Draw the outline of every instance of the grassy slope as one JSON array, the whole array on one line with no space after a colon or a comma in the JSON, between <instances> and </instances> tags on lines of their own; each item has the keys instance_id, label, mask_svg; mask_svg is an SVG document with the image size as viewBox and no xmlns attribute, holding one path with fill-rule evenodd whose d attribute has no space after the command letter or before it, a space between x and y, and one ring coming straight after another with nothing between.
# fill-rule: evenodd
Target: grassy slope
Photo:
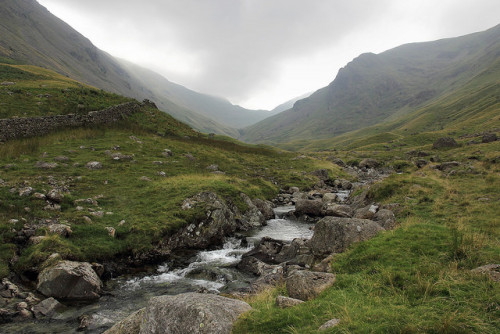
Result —
<instances>
[{"instance_id":1,"label":"grassy slope","mask_svg":"<svg viewBox=\"0 0 500 334\"><path fill-rule=\"evenodd\" d=\"M336 175L341 173L337 167L325 161L311 158L296 159L294 154L239 143L224 137L210 139L158 110L144 107L141 112L111 127L82 128L56 132L47 136L10 141L0 145L0 176L6 183L0 186L0 277L8 274L8 261L12 258L15 247L12 241L16 234L11 229L20 230L25 223L41 219L53 219L70 224L74 233L68 239L53 235L42 229L36 233L51 237L40 244L23 250L15 268L21 271L39 264L54 252L59 252L64 258L83 260L102 260L121 254L139 253L148 249L161 238L193 218L180 209L183 199L205 190L213 191L241 206L238 193L245 192L251 197L272 198L280 187L296 185L306 187L318 181L307 172L325 167ZM31 186L35 191L45 193L56 185L68 189L62 204L61 212L44 211L45 202L31 197L21 197L10 189ZM46 72L42 77L32 77L34 87L36 80L42 80L55 99L63 99L61 88L76 84L59 76L60 80L46 81L45 75L56 77L53 73ZM62 155L70 160L60 163L56 169L39 169L34 166L37 161L53 162L55 158ZM121 153L134 156L134 161L115 161L105 153L118 145ZM74 200L97 197L98 206L86 203L78 204L85 208L78 212ZM90 161L100 161L105 166L100 170L89 170L84 165ZM87 95L89 105L99 104L104 95ZM206 167L216 163L225 175L212 174ZM116 238L109 237L105 227L116 227ZM92 210L113 213L98 217L91 216ZM174 155L167 158L161 154L167 147ZM66 113L66 106L61 102L59 113ZM184 155L188 152L195 157L194 162ZM85 222L84 216L91 217L92 223ZM19 219L18 223L8 223L12 219ZM161 170L165 173L165 177L157 175ZM161 166L152 162L163 161ZM142 180L143 175L151 180Z\"/></svg>"},{"instance_id":2,"label":"grassy slope","mask_svg":"<svg viewBox=\"0 0 500 334\"><path fill-rule=\"evenodd\" d=\"M395 174L373 187L370 193L374 200L381 203L400 203L401 207L397 212L399 227L393 231L384 232L372 240L354 245L346 252L335 257L332 263L332 271L338 275L334 286L314 300L297 307L283 310L274 306L274 297L285 289L279 287L250 300L254 310L239 321L233 333L317 333L320 325L332 318L340 318L341 325L321 333L497 333L500 326L500 286L484 276L471 273L470 269L489 263L500 263L500 222L498 215L500 196L500 169L499 162L500 142L472 145L465 145L471 139L462 139L459 148L441 151L433 150L430 144L424 145L409 141L407 146L393 151L379 151L368 143L350 147L355 151L336 151L336 156L354 162L366 157L374 157L402 170L403 174ZM463 164L450 176L428 166L419 170L415 168L406 152L423 149L445 161L457 160Z\"/></svg>"}]
</instances>

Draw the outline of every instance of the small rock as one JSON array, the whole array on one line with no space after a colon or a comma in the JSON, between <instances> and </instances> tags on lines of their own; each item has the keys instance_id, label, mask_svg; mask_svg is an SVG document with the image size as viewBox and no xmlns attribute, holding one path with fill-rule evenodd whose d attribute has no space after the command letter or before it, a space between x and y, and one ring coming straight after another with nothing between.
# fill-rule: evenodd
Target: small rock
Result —
<instances>
[{"instance_id":1,"label":"small rock","mask_svg":"<svg viewBox=\"0 0 500 334\"><path fill-rule=\"evenodd\" d=\"M188 153L184 155L188 160L193 161L197 159L192 155L192 154Z\"/></svg>"},{"instance_id":2,"label":"small rock","mask_svg":"<svg viewBox=\"0 0 500 334\"><path fill-rule=\"evenodd\" d=\"M111 227L105 227L105 228L107 231L109 236L113 238L115 238L115 234L116 232L115 228Z\"/></svg>"},{"instance_id":3,"label":"small rock","mask_svg":"<svg viewBox=\"0 0 500 334\"><path fill-rule=\"evenodd\" d=\"M56 298L50 297L41 302L34 306L33 309L34 314L37 319L44 317L52 317L57 312L63 309L65 307L60 303L55 299Z\"/></svg>"},{"instance_id":4,"label":"small rock","mask_svg":"<svg viewBox=\"0 0 500 334\"><path fill-rule=\"evenodd\" d=\"M380 164L377 160L370 158L365 158L367 159L363 159L359 164L359 167L362 168L377 168Z\"/></svg>"},{"instance_id":5,"label":"small rock","mask_svg":"<svg viewBox=\"0 0 500 334\"><path fill-rule=\"evenodd\" d=\"M280 307L281 308L287 308L291 307L304 303L304 301L298 299L282 296L277 296L276 301L276 306Z\"/></svg>"},{"instance_id":6,"label":"small rock","mask_svg":"<svg viewBox=\"0 0 500 334\"><path fill-rule=\"evenodd\" d=\"M61 203L64 196L62 192L56 189L52 189L47 193L46 198L51 201L57 203Z\"/></svg>"},{"instance_id":7,"label":"small rock","mask_svg":"<svg viewBox=\"0 0 500 334\"><path fill-rule=\"evenodd\" d=\"M160 171L156 173L158 174L157 175L162 177L166 177L166 173L164 171Z\"/></svg>"},{"instance_id":8,"label":"small rock","mask_svg":"<svg viewBox=\"0 0 500 334\"><path fill-rule=\"evenodd\" d=\"M48 227L50 233L55 234L57 234L64 237L68 237L71 236L72 232L71 227L67 225L61 224L50 224Z\"/></svg>"},{"instance_id":9,"label":"small rock","mask_svg":"<svg viewBox=\"0 0 500 334\"><path fill-rule=\"evenodd\" d=\"M103 167L102 163L97 161L91 161L86 164L86 168L93 170L102 169Z\"/></svg>"},{"instance_id":10,"label":"small rock","mask_svg":"<svg viewBox=\"0 0 500 334\"><path fill-rule=\"evenodd\" d=\"M7 222L10 224L16 224L20 221L17 219L11 219Z\"/></svg>"},{"instance_id":11,"label":"small rock","mask_svg":"<svg viewBox=\"0 0 500 334\"><path fill-rule=\"evenodd\" d=\"M163 156L165 157L169 157L173 156L173 154L171 150L169 149L164 149L162 153Z\"/></svg>"},{"instance_id":12,"label":"small rock","mask_svg":"<svg viewBox=\"0 0 500 334\"><path fill-rule=\"evenodd\" d=\"M312 299L316 297L335 282L336 276L330 273L317 272L313 272L305 270L293 270L285 280L287 290L290 297L302 300L304 301Z\"/></svg>"},{"instance_id":13,"label":"small rock","mask_svg":"<svg viewBox=\"0 0 500 334\"><path fill-rule=\"evenodd\" d=\"M81 217L83 218L86 223L91 224L93 223L90 217L86 216Z\"/></svg>"},{"instance_id":14,"label":"small rock","mask_svg":"<svg viewBox=\"0 0 500 334\"><path fill-rule=\"evenodd\" d=\"M56 163L49 163L41 161L38 161L35 165L36 168L45 169L53 169L58 167L58 164Z\"/></svg>"},{"instance_id":15,"label":"small rock","mask_svg":"<svg viewBox=\"0 0 500 334\"><path fill-rule=\"evenodd\" d=\"M36 245L41 243L44 240L48 238L45 236L33 236L29 238L28 243L28 244L32 245Z\"/></svg>"},{"instance_id":16,"label":"small rock","mask_svg":"<svg viewBox=\"0 0 500 334\"><path fill-rule=\"evenodd\" d=\"M61 206L58 204L52 203L54 204L50 204L44 207L44 210L49 211L61 211Z\"/></svg>"},{"instance_id":17,"label":"small rock","mask_svg":"<svg viewBox=\"0 0 500 334\"><path fill-rule=\"evenodd\" d=\"M338 319L332 319L328 321L321 326L319 328L320 331L324 330L337 326L340 322L340 320Z\"/></svg>"},{"instance_id":18,"label":"small rock","mask_svg":"<svg viewBox=\"0 0 500 334\"><path fill-rule=\"evenodd\" d=\"M54 161L61 162L66 162L70 160L68 157L64 156L58 156L54 158Z\"/></svg>"},{"instance_id":19,"label":"small rock","mask_svg":"<svg viewBox=\"0 0 500 334\"><path fill-rule=\"evenodd\" d=\"M495 282L500 282L500 264L489 264L474 269L471 271L477 273L486 274Z\"/></svg>"},{"instance_id":20,"label":"small rock","mask_svg":"<svg viewBox=\"0 0 500 334\"><path fill-rule=\"evenodd\" d=\"M206 169L213 171L218 171L218 167L219 168L217 164L211 164L213 165L209 165Z\"/></svg>"},{"instance_id":21,"label":"small rock","mask_svg":"<svg viewBox=\"0 0 500 334\"><path fill-rule=\"evenodd\" d=\"M146 181L149 182L152 180L150 178L146 176L144 176L140 177L141 182L142 181Z\"/></svg>"},{"instance_id":22,"label":"small rock","mask_svg":"<svg viewBox=\"0 0 500 334\"><path fill-rule=\"evenodd\" d=\"M78 317L79 323L78 331L82 331L86 330L89 326L91 322L91 318L89 315L85 314Z\"/></svg>"},{"instance_id":23,"label":"small rock","mask_svg":"<svg viewBox=\"0 0 500 334\"><path fill-rule=\"evenodd\" d=\"M26 196L30 196L32 194L33 190L33 188L31 187L27 187L19 189L19 196L23 197Z\"/></svg>"},{"instance_id":24,"label":"small rock","mask_svg":"<svg viewBox=\"0 0 500 334\"><path fill-rule=\"evenodd\" d=\"M26 309L28 308L28 304L25 302L20 302L16 304L16 310L21 311L22 309Z\"/></svg>"},{"instance_id":25,"label":"small rock","mask_svg":"<svg viewBox=\"0 0 500 334\"><path fill-rule=\"evenodd\" d=\"M29 306L32 306L40 302L40 298L39 300L33 293L29 292L28 293L28 294L26 298L25 297L25 302L28 303Z\"/></svg>"},{"instance_id":26,"label":"small rock","mask_svg":"<svg viewBox=\"0 0 500 334\"><path fill-rule=\"evenodd\" d=\"M20 318L28 319L33 317L33 313L29 310L27 309L21 309L18 314Z\"/></svg>"},{"instance_id":27,"label":"small rock","mask_svg":"<svg viewBox=\"0 0 500 334\"><path fill-rule=\"evenodd\" d=\"M488 134L484 134L482 138L482 143L488 143L493 142L498 140L497 135L494 133L486 133Z\"/></svg>"},{"instance_id":28,"label":"small rock","mask_svg":"<svg viewBox=\"0 0 500 334\"><path fill-rule=\"evenodd\" d=\"M46 199L46 195L45 195L41 193L35 192L32 197L37 199L44 200Z\"/></svg>"}]
</instances>

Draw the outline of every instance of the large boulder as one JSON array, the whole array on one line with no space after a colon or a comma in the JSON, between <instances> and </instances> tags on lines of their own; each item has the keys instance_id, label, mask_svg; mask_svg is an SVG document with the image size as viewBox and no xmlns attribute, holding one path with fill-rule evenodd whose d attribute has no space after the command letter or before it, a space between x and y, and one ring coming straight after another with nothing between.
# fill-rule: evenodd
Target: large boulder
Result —
<instances>
[{"instance_id":1,"label":"large boulder","mask_svg":"<svg viewBox=\"0 0 500 334\"><path fill-rule=\"evenodd\" d=\"M193 334L201 333L206 334L212 333L217 334L230 333L234 322L240 314L248 311L252 308L245 302L216 295L193 293L186 293L173 296L164 296L154 297L149 300L139 334L163 333L180 334L188 333Z\"/></svg>"},{"instance_id":2,"label":"large boulder","mask_svg":"<svg viewBox=\"0 0 500 334\"><path fill-rule=\"evenodd\" d=\"M379 166L380 164L377 160L370 158L365 158L367 159L363 159L359 164L359 167L362 168L375 168Z\"/></svg>"},{"instance_id":3,"label":"large boulder","mask_svg":"<svg viewBox=\"0 0 500 334\"><path fill-rule=\"evenodd\" d=\"M266 220L267 220L275 218L275 214L273 209L274 205L272 202L265 200L257 199L253 199L253 203L260 211L264 216Z\"/></svg>"},{"instance_id":4,"label":"large boulder","mask_svg":"<svg viewBox=\"0 0 500 334\"><path fill-rule=\"evenodd\" d=\"M322 214L322 210L323 204L322 200L317 199L317 200L300 199L296 201L295 212L297 214L305 214L313 216L321 216Z\"/></svg>"},{"instance_id":5,"label":"large boulder","mask_svg":"<svg viewBox=\"0 0 500 334\"><path fill-rule=\"evenodd\" d=\"M317 257L322 258L332 253L339 253L344 251L353 243L370 239L383 229L380 225L373 221L364 219L333 217L325 217L316 224L313 236L309 243L312 253Z\"/></svg>"},{"instance_id":6,"label":"large boulder","mask_svg":"<svg viewBox=\"0 0 500 334\"><path fill-rule=\"evenodd\" d=\"M242 220L246 226L245 230L246 229L258 227L262 226L266 224L266 219L260 210L245 193L241 193L240 196L247 206L248 207L244 215L244 219Z\"/></svg>"},{"instance_id":7,"label":"large boulder","mask_svg":"<svg viewBox=\"0 0 500 334\"><path fill-rule=\"evenodd\" d=\"M276 240L269 237L263 237L257 245L251 250L243 255L243 258L249 257L253 257L259 260L269 264L276 264L281 262L276 259L276 256L280 253L282 249L286 242L280 240Z\"/></svg>"},{"instance_id":8,"label":"large boulder","mask_svg":"<svg viewBox=\"0 0 500 334\"><path fill-rule=\"evenodd\" d=\"M106 334L138 334L140 331L140 327L142 323L144 317L145 311L145 307L135 312L130 315L116 324L108 330L103 333Z\"/></svg>"},{"instance_id":9,"label":"large boulder","mask_svg":"<svg viewBox=\"0 0 500 334\"><path fill-rule=\"evenodd\" d=\"M46 296L64 300L94 300L99 298L102 287L102 283L90 264L86 262L60 261L56 265L45 268L39 275L38 280L37 290Z\"/></svg>"},{"instance_id":10,"label":"large boulder","mask_svg":"<svg viewBox=\"0 0 500 334\"><path fill-rule=\"evenodd\" d=\"M482 139L482 143L488 143L493 142L499 139L495 133L487 133L483 135Z\"/></svg>"},{"instance_id":11,"label":"large boulder","mask_svg":"<svg viewBox=\"0 0 500 334\"><path fill-rule=\"evenodd\" d=\"M310 266L314 263L314 258L308 245L309 240L307 239L295 238L292 242L288 244L284 244L282 248L279 253L275 257L276 261L280 263L286 262L288 264L294 264L302 266Z\"/></svg>"},{"instance_id":12,"label":"large boulder","mask_svg":"<svg viewBox=\"0 0 500 334\"><path fill-rule=\"evenodd\" d=\"M342 204L329 203L325 203L323 207L323 215L328 216L345 217L349 218L353 216L354 212L352 208L350 206Z\"/></svg>"},{"instance_id":13,"label":"large boulder","mask_svg":"<svg viewBox=\"0 0 500 334\"><path fill-rule=\"evenodd\" d=\"M329 287L332 286L336 278L334 274L321 272L315 272L304 270L294 270L285 279L286 286L289 297L305 301L315 298L323 291Z\"/></svg>"}]
</instances>

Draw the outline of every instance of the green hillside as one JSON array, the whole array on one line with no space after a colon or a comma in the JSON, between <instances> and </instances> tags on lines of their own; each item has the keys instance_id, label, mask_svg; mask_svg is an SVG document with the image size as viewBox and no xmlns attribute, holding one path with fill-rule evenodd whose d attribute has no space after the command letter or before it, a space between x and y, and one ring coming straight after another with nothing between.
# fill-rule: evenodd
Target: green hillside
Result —
<instances>
[{"instance_id":1,"label":"green hillside","mask_svg":"<svg viewBox=\"0 0 500 334\"><path fill-rule=\"evenodd\" d=\"M260 122L243 130L242 140L250 142L260 142L280 145L293 141L296 145L286 145L286 147L305 147L308 141L325 139L335 137L347 132L384 122L399 120L406 123L406 116L452 94L457 94L470 85L471 80L475 80L475 88L492 85L490 98L494 98L497 82L493 78L498 76L498 55L500 51L500 25L484 32L439 41L404 45L377 55L373 54L363 54L341 69L333 82L328 86L316 92L308 98L298 101L292 109ZM436 118L441 118L439 126L444 127L448 122L446 118L439 116L440 111L436 110ZM480 79L487 80L483 84Z\"/></svg>"},{"instance_id":2,"label":"green hillside","mask_svg":"<svg viewBox=\"0 0 500 334\"><path fill-rule=\"evenodd\" d=\"M144 105L139 113L111 126L97 126L63 130L45 136L8 141L0 145L0 276L5 277L11 269L19 273L32 271L53 253L58 252L63 258L93 261L103 261L148 251L164 237L192 219L181 207L183 200L202 191L211 191L226 199L245 207L239 195L242 191L253 198L273 198L281 187L296 186L309 186L317 182L317 178L307 172L327 167L333 175L343 175L338 167L328 162L311 158L295 159L296 155L268 148L246 145L224 137L208 137L149 105ZM31 66L0 65L2 74L0 81L10 80L16 84L0 88L2 117L60 114L87 109L103 108L129 99L94 89L47 70ZM49 232L45 229L37 229L37 235L48 236L42 243L33 246L16 244L15 237L25 224L34 224L43 218L70 225L73 233L68 239ZM60 210L48 210L46 202L31 196L19 196L18 191L29 186L33 192L47 193L51 188L64 189ZM100 211L107 214L94 216L90 215L84 200L85 211L81 211L74 200L94 198L98 204L88 206L91 211ZM89 161L100 161L103 165L103 169L91 170L85 166ZM50 95L40 106L34 94ZM116 228L116 238L109 237L106 227ZM215 164L222 173L212 173L207 167ZM40 167L40 162L57 163L50 168ZM163 155L165 149L170 149L173 154L170 158ZM8 264L17 251L20 259ZM114 159L112 153L119 154L123 159ZM74 106L74 99L86 107ZM12 95L6 94L6 90L18 91ZM90 221L83 216L91 217Z\"/></svg>"}]
</instances>

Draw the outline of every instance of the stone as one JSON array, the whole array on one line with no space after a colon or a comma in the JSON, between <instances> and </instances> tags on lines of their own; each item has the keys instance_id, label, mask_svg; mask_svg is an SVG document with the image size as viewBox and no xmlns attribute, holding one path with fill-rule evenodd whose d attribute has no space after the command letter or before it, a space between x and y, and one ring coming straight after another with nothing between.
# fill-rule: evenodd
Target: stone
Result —
<instances>
[{"instance_id":1,"label":"stone","mask_svg":"<svg viewBox=\"0 0 500 334\"><path fill-rule=\"evenodd\" d=\"M482 143L488 143L493 142L498 140L497 135L494 133L487 133L482 136Z\"/></svg>"},{"instance_id":2,"label":"stone","mask_svg":"<svg viewBox=\"0 0 500 334\"><path fill-rule=\"evenodd\" d=\"M289 193L292 194L298 192L300 192L300 189L297 187L290 187L289 189Z\"/></svg>"},{"instance_id":3,"label":"stone","mask_svg":"<svg viewBox=\"0 0 500 334\"><path fill-rule=\"evenodd\" d=\"M317 176L320 181L327 181L329 178L328 171L325 169L322 169L318 170L311 172L312 175Z\"/></svg>"},{"instance_id":4,"label":"stone","mask_svg":"<svg viewBox=\"0 0 500 334\"><path fill-rule=\"evenodd\" d=\"M417 168L422 168L428 164L428 161L424 159L419 159L415 161L415 164Z\"/></svg>"},{"instance_id":5,"label":"stone","mask_svg":"<svg viewBox=\"0 0 500 334\"><path fill-rule=\"evenodd\" d=\"M63 224L50 224L48 227L49 232L53 234L57 234L64 237L68 237L71 236L72 232L71 227L67 225Z\"/></svg>"},{"instance_id":6,"label":"stone","mask_svg":"<svg viewBox=\"0 0 500 334\"><path fill-rule=\"evenodd\" d=\"M297 299L283 296L277 296L275 301L277 306L280 308L287 308L291 307L304 303L304 301L302 300Z\"/></svg>"},{"instance_id":7,"label":"stone","mask_svg":"<svg viewBox=\"0 0 500 334\"><path fill-rule=\"evenodd\" d=\"M25 302L20 302L16 304L16 310L21 311L19 310L26 309L28 308L28 304Z\"/></svg>"},{"instance_id":8,"label":"stone","mask_svg":"<svg viewBox=\"0 0 500 334\"><path fill-rule=\"evenodd\" d=\"M52 202L59 203L61 203L64 196L62 192L56 189L52 189L46 194L46 198Z\"/></svg>"},{"instance_id":9,"label":"stone","mask_svg":"<svg viewBox=\"0 0 500 334\"><path fill-rule=\"evenodd\" d=\"M141 325L143 321L146 308L142 308L135 312L130 315L124 319L117 323L112 327L102 334L138 334L140 331Z\"/></svg>"},{"instance_id":10,"label":"stone","mask_svg":"<svg viewBox=\"0 0 500 334\"><path fill-rule=\"evenodd\" d=\"M192 154L188 153L184 155L188 160L193 161L197 159L192 155Z\"/></svg>"},{"instance_id":11,"label":"stone","mask_svg":"<svg viewBox=\"0 0 500 334\"><path fill-rule=\"evenodd\" d=\"M346 165L344 161L339 158L335 157L331 157L327 159L329 160L335 164L341 167L346 167Z\"/></svg>"},{"instance_id":12,"label":"stone","mask_svg":"<svg viewBox=\"0 0 500 334\"><path fill-rule=\"evenodd\" d=\"M253 199L253 203L260 211L264 216L266 220L273 219L275 218L275 214L273 209L274 205L272 202L265 200L257 199Z\"/></svg>"},{"instance_id":13,"label":"stone","mask_svg":"<svg viewBox=\"0 0 500 334\"><path fill-rule=\"evenodd\" d=\"M90 224L92 224L93 223L90 217L86 216L83 216L82 219L83 219L85 223Z\"/></svg>"},{"instance_id":14,"label":"stone","mask_svg":"<svg viewBox=\"0 0 500 334\"><path fill-rule=\"evenodd\" d=\"M330 272L331 267L330 265L334 258L336 254L334 253L333 253L328 256L315 265L314 266L312 269L313 271L320 272Z\"/></svg>"},{"instance_id":15,"label":"stone","mask_svg":"<svg viewBox=\"0 0 500 334\"><path fill-rule=\"evenodd\" d=\"M240 196L243 200L247 206L247 209L244 214L244 218L242 220L242 224L244 224L247 226L240 226L244 229L248 229L262 226L266 224L266 219L259 209L255 206L251 199L245 194L241 192Z\"/></svg>"},{"instance_id":16,"label":"stone","mask_svg":"<svg viewBox=\"0 0 500 334\"><path fill-rule=\"evenodd\" d=\"M36 199L44 200L46 199L46 195L45 195L41 193L35 192L32 197Z\"/></svg>"},{"instance_id":17,"label":"stone","mask_svg":"<svg viewBox=\"0 0 500 334\"><path fill-rule=\"evenodd\" d=\"M31 187L27 187L19 189L18 193L20 197L30 196L32 194L33 190L33 188Z\"/></svg>"},{"instance_id":18,"label":"stone","mask_svg":"<svg viewBox=\"0 0 500 334\"><path fill-rule=\"evenodd\" d=\"M54 161L59 162L68 162L70 159L66 156L56 156L54 159Z\"/></svg>"},{"instance_id":19,"label":"stone","mask_svg":"<svg viewBox=\"0 0 500 334\"><path fill-rule=\"evenodd\" d=\"M335 281L336 277L335 275L330 273L316 272L305 270L294 270L285 279L286 287L289 297L305 301L315 298L326 289L332 286Z\"/></svg>"},{"instance_id":20,"label":"stone","mask_svg":"<svg viewBox=\"0 0 500 334\"><path fill-rule=\"evenodd\" d=\"M8 323L13 321L14 319L18 314L19 313L13 310L2 308L0 308L0 325L3 324Z\"/></svg>"},{"instance_id":21,"label":"stone","mask_svg":"<svg viewBox=\"0 0 500 334\"><path fill-rule=\"evenodd\" d=\"M310 248L315 256L322 258L332 253L339 253L344 251L353 243L367 240L373 237L379 232L383 230L381 226L375 222L370 220L353 218L329 217L325 217L316 224L313 236L309 243Z\"/></svg>"},{"instance_id":22,"label":"stone","mask_svg":"<svg viewBox=\"0 0 500 334\"><path fill-rule=\"evenodd\" d=\"M472 272L489 275L488 276L495 282L500 282L500 264L490 264L482 266L481 266L472 270Z\"/></svg>"},{"instance_id":23,"label":"stone","mask_svg":"<svg viewBox=\"0 0 500 334\"><path fill-rule=\"evenodd\" d=\"M380 164L377 160L370 158L365 158L367 159L363 159L359 164L359 167L362 168L377 168Z\"/></svg>"},{"instance_id":24,"label":"stone","mask_svg":"<svg viewBox=\"0 0 500 334\"><path fill-rule=\"evenodd\" d=\"M149 177L145 176L140 177L140 180L143 181L149 182L152 181Z\"/></svg>"},{"instance_id":25,"label":"stone","mask_svg":"<svg viewBox=\"0 0 500 334\"><path fill-rule=\"evenodd\" d=\"M101 293L102 283L90 264L86 262L64 261L60 261L56 265L46 268L39 274L38 279L37 290L46 296L69 300L94 300L99 298Z\"/></svg>"},{"instance_id":26,"label":"stone","mask_svg":"<svg viewBox=\"0 0 500 334\"><path fill-rule=\"evenodd\" d=\"M166 177L166 173L163 171L159 171L158 170L157 175L161 177Z\"/></svg>"},{"instance_id":27,"label":"stone","mask_svg":"<svg viewBox=\"0 0 500 334\"><path fill-rule=\"evenodd\" d=\"M320 216L322 215L322 211L323 203L321 200L316 200L301 199L297 200L295 204L296 206L295 210L296 214L305 214L313 216Z\"/></svg>"},{"instance_id":28,"label":"stone","mask_svg":"<svg viewBox=\"0 0 500 334\"><path fill-rule=\"evenodd\" d=\"M277 255L281 252L284 245L284 241L278 240L273 239L269 237L263 237L260 241L258 245L257 245L251 250L243 255L243 258L248 257L253 257L259 260L269 264L276 264L284 261L276 260Z\"/></svg>"},{"instance_id":29,"label":"stone","mask_svg":"<svg viewBox=\"0 0 500 334\"><path fill-rule=\"evenodd\" d=\"M213 165L209 165L206 169L212 171L218 171L219 167L217 164L211 164Z\"/></svg>"},{"instance_id":30,"label":"stone","mask_svg":"<svg viewBox=\"0 0 500 334\"><path fill-rule=\"evenodd\" d=\"M449 137L444 137L437 139L433 144L433 149L450 148L457 147L458 145L458 143L453 138Z\"/></svg>"},{"instance_id":31,"label":"stone","mask_svg":"<svg viewBox=\"0 0 500 334\"><path fill-rule=\"evenodd\" d=\"M44 210L49 211L61 211L61 205L53 203L51 204L49 204L44 207Z\"/></svg>"},{"instance_id":32,"label":"stone","mask_svg":"<svg viewBox=\"0 0 500 334\"><path fill-rule=\"evenodd\" d=\"M378 209L378 206L374 205L368 205L364 207L356 210L354 214L354 218L365 219L372 219L376 213Z\"/></svg>"},{"instance_id":33,"label":"stone","mask_svg":"<svg viewBox=\"0 0 500 334\"><path fill-rule=\"evenodd\" d=\"M86 164L85 167L92 170L96 170L101 169L103 168L103 164L101 162L95 161L91 161Z\"/></svg>"},{"instance_id":34,"label":"stone","mask_svg":"<svg viewBox=\"0 0 500 334\"><path fill-rule=\"evenodd\" d=\"M34 306L33 309L34 314L37 319L44 317L50 317L54 316L57 312L65 308L64 307L64 306L54 298L50 297L46 299Z\"/></svg>"},{"instance_id":35,"label":"stone","mask_svg":"<svg viewBox=\"0 0 500 334\"><path fill-rule=\"evenodd\" d=\"M396 219L394 214L391 210L385 209L379 209L375 215L373 216L373 220L377 222L381 227L387 230L394 229L396 225Z\"/></svg>"},{"instance_id":36,"label":"stone","mask_svg":"<svg viewBox=\"0 0 500 334\"><path fill-rule=\"evenodd\" d=\"M241 314L252 309L248 304L242 301L215 295L194 293L185 293L173 296L164 296L154 297L150 299L146 308L143 322L140 329L140 334L160 333L183 334L187 333L196 334L200 333L207 334L230 334L233 324Z\"/></svg>"},{"instance_id":37,"label":"stone","mask_svg":"<svg viewBox=\"0 0 500 334\"><path fill-rule=\"evenodd\" d=\"M113 238L115 238L116 229L112 227L105 227L106 231L107 231L109 236Z\"/></svg>"},{"instance_id":38,"label":"stone","mask_svg":"<svg viewBox=\"0 0 500 334\"><path fill-rule=\"evenodd\" d=\"M310 267L314 261L314 257L308 245L308 239L296 238L290 243L284 243L280 251L275 257L276 262L281 263L293 264L301 266Z\"/></svg>"},{"instance_id":39,"label":"stone","mask_svg":"<svg viewBox=\"0 0 500 334\"><path fill-rule=\"evenodd\" d=\"M322 201L325 203L335 203L337 199L337 195L334 193L324 193L322 197Z\"/></svg>"},{"instance_id":40,"label":"stone","mask_svg":"<svg viewBox=\"0 0 500 334\"><path fill-rule=\"evenodd\" d=\"M325 216L329 216L344 217L350 218L354 215L354 211L349 205L330 203L325 203L322 208L324 217Z\"/></svg>"},{"instance_id":41,"label":"stone","mask_svg":"<svg viewBox=\"0 0 500 334\"><path fill-rule=\"evenodd\" d=\"M37 168L44 169L53 169L58 167L58 164L54 162L55 163L51 163L40 161L39 161L35 163L35 167Z\"/></svg>"},{"instance_id":42,"label":"stone","mask_svg":"<svg viewBox=\"0 0 500 334\"><path fill-rule=\"evenodd\" d=\"M340 322L340 320L335 318L326 322L321 326L319 328L320 332L321 331L337 326Z\"/></svg>"},{"instance_id":43,"label":"stone","mask_svg":"<svg viewBox=\"0 0 500 334\"><path fill-rule=\"evenodd\" d=\"M447 171L455 167L457 167L461 164L459 162L455 161L452 161L448 162L444 162L436 167L442 171Z\"/></svg>"},{"instance_id":44,"label":"stone","mask_svg":"<svg viewBox=\"0 0 500 334\"><path fill-rule=\"evenodd\" d=\"M173 154L171 150L169 149L164 149L162 153L163 156L165 157L169 157L173 156Z\"/></svg>"},{"instance_id":45,"label":"stone","mask_svg":"<svg viewBox=\"0 0 500 334\"><path fill-rule=\"evenodd\" d=\"M18 316L24 319L29 319L33 317L33 313L28 309L22 309L18 311Z\"/></svg>"}]
</instances>

